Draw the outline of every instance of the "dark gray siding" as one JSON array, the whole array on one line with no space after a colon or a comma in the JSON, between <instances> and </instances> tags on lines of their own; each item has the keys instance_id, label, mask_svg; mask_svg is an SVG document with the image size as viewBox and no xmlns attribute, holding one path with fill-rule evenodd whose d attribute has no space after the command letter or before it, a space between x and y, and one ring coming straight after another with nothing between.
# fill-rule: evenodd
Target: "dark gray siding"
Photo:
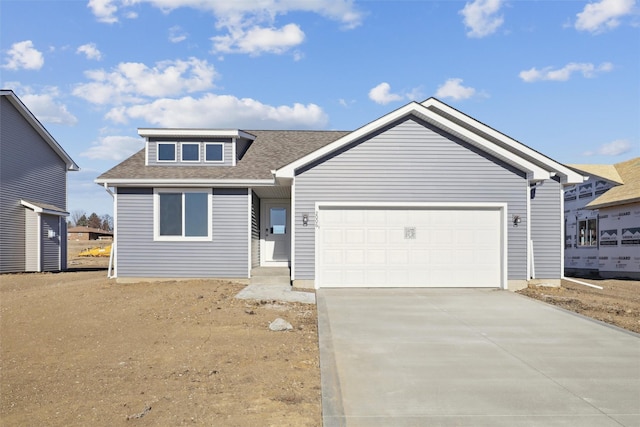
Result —
<instances>
[{"instance_id":1,"label":"dark gray siding","mask_svg":"<svg viewBox=\"0 0 640 427\"><path fill-rule=\"evenodd\" d=\"M233 165L233 160L232 143L230 138L214 139L203 139L185 138L175 139L162 138L160 139L153 139L149 141L148 148L148 165L186 166L229 166ZM177 147L176 152L176 162L157 162L157 143L162 142L175 143ZM181 142L190 143L200 143L200 162L181 162ZM205 162L205 143L223 143L224 157L224 162L218 163Z\"/></svg>"},{"instance_id":2,"label":"dark gray siding","mask_svg":"<svg viewBox=\"0 0 640 427\"><path fill-rule=\"evenodd\" d=\"M387 129L362 143L355 144L341 153L315 165L296 176L295 201L296 223L300 225L302 212L315 212L315 202L484 202L499 202L508 204L507 219L514 215L521 215L522 223L518 228L508 227L508 280L526 279L527 240L526 233L528 184L524 175L474 149L467 145L414 120L408 120ZM296 227L295 252L295 279L314 279L314 227Z\"/></svg>"},{"instance_id":3,"label":"dark gray siding","mask_svg":"<svg viewBox=\"0 0 640 427\"><path fill-rule=\"evenodd\" d=\"M236 140L236 154L237 160L243 159L242 158L248 149L252 142L252 141L240 138L239 138L237 139Z\"/></svg>"},{"instance_id":4,"label":"dark gray siding","mask_svg":"<svg viewBox=\"0 0 640 427\"><path fill-rule=\"evenodd\" d=\"M153 241L153 189L118 189L117 202L117 277L225 277L248 278L248 204L247 188L241 189L213 189L212 214L212 241L200 242Z\"/></svg>"},{"instance_id":5,"label":"dark gray siding","mask_svg":"<svg viewBox=\"0 0 640 427\"><path fill-rule=\"evenodd\" d=\"M557 279L562 276L561 265L563 238L561 228L561 210L560 201L562 196L561 184L553 180L547 180L535 189L535 196L531 201L531 238L533 242L534 271L531 273L538 279Z\"/></svg>"},{"instance_id":6,"label":"dark gray siding","mask_svg":"<svg viewBox=\"0 0 640 427\"><path fill-rule=\"evenodd\" d=\"M41 236L42 240L41 253L41 259L43 271L54 271L60 269L60 247L63 240L60 235L59 216L41 214ZM55 237L48 237L49 232L50 230L55 233Z\"/></svg>"},{"instance_id":7,"label":"dark gray siding","mask_svg":"<svg viewBox=\"0 0 640 427\"><path fill-rule=\"evenodd\" d=\"M251 221L251 247L252 267L259 267L260 265L260 200L256 194L252 192Z\"/></svg>"},{"instance_id":8,"label":"dark gray siding","mask_svg":"<svg viewBox=\"0 0 640 427\"><path fill-rule=\"evenodd\" d=\"M0 272L19 272L25 270L25 208L19 204L21 199L54 205L62 209L66 209L66 166L64 162L37 133L5 97L0 97L0 268Z\"/></svg>"}]
</instances>

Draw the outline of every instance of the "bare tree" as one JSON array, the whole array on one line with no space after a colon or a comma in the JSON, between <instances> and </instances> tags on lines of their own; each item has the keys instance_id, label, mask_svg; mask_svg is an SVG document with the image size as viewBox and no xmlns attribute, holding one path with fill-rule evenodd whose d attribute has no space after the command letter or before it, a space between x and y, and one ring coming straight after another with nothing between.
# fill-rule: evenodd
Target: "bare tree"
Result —
<instances>
[{"instance_id":1,"label":"bare tree","mask_svg":"<svg viewBox=\"0 0 640 427\"><path fill-rule=\"evenodd\" d=\"M109 231L113 231L113 218L108 214L106 214L102 216L102 227L101 225L102 230Z\"/></svg>"},{"instance_id":2,"label":"bare tree","mask_svg":"<svg viewBox=\"0 0 640 427\"><path fill-rule=\"evenodd\" d=\"M83 216L86 223L86 215L85 211L81 210L74 210L71 214L71 222L76 226L80 226L85 225L87 224L81 224Z\"/></svg>"}]
</instances>

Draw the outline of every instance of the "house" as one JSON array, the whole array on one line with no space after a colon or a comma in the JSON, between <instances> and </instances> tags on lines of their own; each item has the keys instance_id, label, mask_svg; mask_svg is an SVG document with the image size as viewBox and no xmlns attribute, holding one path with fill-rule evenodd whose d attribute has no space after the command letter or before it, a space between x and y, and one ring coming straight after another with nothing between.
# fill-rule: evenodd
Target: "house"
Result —
<instances>
[{"instance_id":1,"label":"house","mask_svg":"<svg viewBox=\"0 0 640 427\"><path fill-rule=\"evenodd\" d=\"M563 187L583 182L583 175L487 126L432 97L422 103L412 102L352 132L197 129L138 129L146 147L95 180L114 194L114 272L118 280L163 279L204 277L248 279L256 267L290 267L290 280L295 287L490 287L517 290L535 279L558 284L563 272Z\"/></svg>"},{"instance_id":2,"label":"house","mask_svg":"<svg viewBox=\"0 0 640 427\"><path fill-rule=\"evenodd\" d=\"M14 93L9 90L0 90L0 273L15 272L55 271L66 269L67 246L66 242L67 192L67 171L78 171L78 166Z\"/></svg>"},{"instance_id":3,"label":"house","mask_svg":"<svg viewBox=\"0 0 640 427\"><path fill-rule=\"evenodd\" d=\"M607 278L627 278L640 279L640 156L614 165L570 165L572 169L590 177L584 183L567 187L565 191L565 274L579 276L593 276Z\"/></svg>"},{"instance_id":4,"label":"house","mask_svg":"<svg viewBox=\"0 0 640 427\"><path fill-rule=\"evenodd\" d=\"M76 226L68 229L67 235L69 240L81 241L96 240L111 240L113 236L112 232L104 230L98 228L94 228L83 226Z\"/></svg>"}]
</instances>

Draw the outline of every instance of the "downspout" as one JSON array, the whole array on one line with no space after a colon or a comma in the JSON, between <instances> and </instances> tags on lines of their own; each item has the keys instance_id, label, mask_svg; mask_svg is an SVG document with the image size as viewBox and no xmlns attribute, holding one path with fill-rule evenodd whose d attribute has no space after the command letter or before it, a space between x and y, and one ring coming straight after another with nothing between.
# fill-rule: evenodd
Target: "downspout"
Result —
<instances>
[{"instance_id":1,"label":"downspout","mask_svg":"<svg viewBox=\"0 0 640 427\"><path fill-rule=\"evenodd\" d=\"M115 214L113 219L114 223L114 230L112 243L111 248L107 273L107 278L111 279L113 277L111 273L113 268L113 261L114 253L116 246L116 242L115 221ZM105 189L111 196L114 201L115 206L115 197L113 192L109 188L107 183L105 182L103 185Z\"/></svg>"}]
</instances>

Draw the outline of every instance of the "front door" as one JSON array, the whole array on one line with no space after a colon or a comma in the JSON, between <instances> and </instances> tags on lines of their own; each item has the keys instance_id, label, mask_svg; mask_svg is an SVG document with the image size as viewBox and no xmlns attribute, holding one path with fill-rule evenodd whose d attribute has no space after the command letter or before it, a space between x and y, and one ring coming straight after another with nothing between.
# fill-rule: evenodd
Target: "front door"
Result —
<instances>
[{"instance_id":1,"label":"front door","mask_svg":"<svg viewBox=\"0 0 640 427\"><path fill-rule=\"evenodd\" d=\"M290 229L291 225L290 216L290 200L268 200L262 199L261 241L263 242L261 251L262 257L262 264L268 266L288 266L290 257Z\"/></svg>"}]
</instances>

